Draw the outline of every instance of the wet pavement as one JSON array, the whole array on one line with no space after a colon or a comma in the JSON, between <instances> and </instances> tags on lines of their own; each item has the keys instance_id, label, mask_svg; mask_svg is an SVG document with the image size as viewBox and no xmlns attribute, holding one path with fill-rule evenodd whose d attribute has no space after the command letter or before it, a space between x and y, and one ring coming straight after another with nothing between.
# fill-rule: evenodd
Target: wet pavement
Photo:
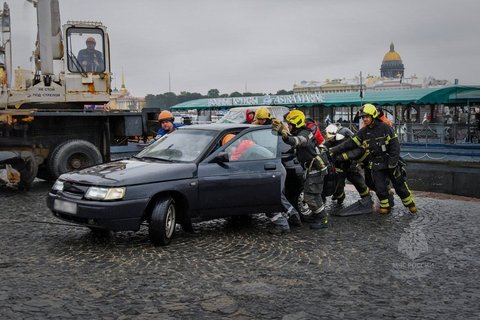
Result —
<instances>
[{"instance_id":1,"label":"wet pavement","mask_svg":"<svg viewBox=\"0 0 480 320\"><path fill-rule=\"evenodd\" d=\"M314 232L306 226L293 229L290 234L272 235L267 232L268 223L262 215L255 215L248 223L236 224L224 219L195 224L196 234L192 235L179 231L169 247L154 247L149 243L147 228L142 228L138 233L126 232L116 233L105 239L94 237L88 229L67 224L53 217L44 203L50 184L37 181L29 192L22 192L0 187L0 314L2 319L314 319L322 318L475 319L480 318L480 200L476 199L417 192L415 196L419 213L415 216L410 215L396 196L396 206L389 216L374 214L346 218L332 217L331 228ZM355 202L357 195L349 188L346 203ZM331 204L328 210L334 210L336 206Z\"/></svg>"}]
</instances>

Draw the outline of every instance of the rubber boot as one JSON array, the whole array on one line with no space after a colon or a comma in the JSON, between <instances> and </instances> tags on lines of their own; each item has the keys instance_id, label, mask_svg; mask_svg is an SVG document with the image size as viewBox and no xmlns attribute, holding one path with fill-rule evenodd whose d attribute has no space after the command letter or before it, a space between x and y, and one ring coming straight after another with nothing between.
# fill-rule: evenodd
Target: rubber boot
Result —
<instances>
[{"instance_id":1,"label":"rubber boot","mask_svg":"<svg viewBox=\"0 0 480 320\"><path fill-rule=\"evenodd\" d=\"M385 214L385 215L390 213L391 209L390 207L381 207L376 210L377 212L377 213L381 214Z\"/></svg>"},{"instance_id":2,"label":"rubber boot","mask_svg":"<svg viewBox=\"0 0 480 320\"><path fill-rule=\"evenodd\" d=\"M315 221L311 224L310 225L310 229L320 229L327 228L329 223L329 218L327 213L324 210L319 213L318 213L313 216L314 220Z\"/></svg>"},{"instance_id":3,"label":"rubber boot","mask_svg":"<svg viewBox=\"0 0 480 320\"><path fill-rule=\"evenodd\" d=\"M329 220L328 217L323 217L318 221L310 225L310 229L314 229L316 230L321 229L328 228L329 224Z\"/></svg>"},{"instance_id":4,"label":"rubber boot","mask_svg":"<svg viewBox=\"0 0 480 320\"><path fill-rule=\"evenodd\" d=\"M417 213L417 209L415 205L416 204L412 202L412 203L408 205L408 207L409 211L413 214L416 214Z\"/></svg>"}]
</instances>

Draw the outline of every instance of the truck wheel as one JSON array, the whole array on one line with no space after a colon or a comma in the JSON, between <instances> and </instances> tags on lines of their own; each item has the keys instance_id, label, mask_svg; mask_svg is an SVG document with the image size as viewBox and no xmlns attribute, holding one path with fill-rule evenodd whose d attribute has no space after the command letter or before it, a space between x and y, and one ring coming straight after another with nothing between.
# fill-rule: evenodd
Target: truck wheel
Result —
<instances>
[{"instance_id":1,"label":"truck wheel","mask_svg":"<svg viewBox=\"0 0 480 320\"><path fill-rule=\"evenodd\" d=\"M103 159L101 154L96 146L89 142L84 140L68 140L55 148L50 158L49 166L50 172L54 178L58 178L61 174L75 170L79 170L96 164L102 163Z\"/></svg>"},{"instance_id":2,"label":"truck wheel","mask_svg":"<svg viewBox=\"0 0 480 320\"><path fill-rule=\"evenodd\" d=\"M153 208L149 224L149 235L151 242L155 245L159 245L164 246L169 244L174 234L176 225L176 209L174 200L171 197L167 196L159 199L158 200L154 208Z\"/></svg>"}]
</instances>

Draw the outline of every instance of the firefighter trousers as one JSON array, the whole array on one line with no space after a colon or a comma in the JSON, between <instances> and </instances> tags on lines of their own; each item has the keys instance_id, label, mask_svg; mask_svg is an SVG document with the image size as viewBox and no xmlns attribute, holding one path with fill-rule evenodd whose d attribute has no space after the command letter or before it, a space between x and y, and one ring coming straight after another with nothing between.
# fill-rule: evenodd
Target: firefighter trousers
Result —
<instances>
[{"instance_id":1,"label":"firefighter trousers","mask_svg":"<svg viewBox=\"0 0 480 320\"><path fill-rule=\"evenodd\" d=\"M339 173L337 170L338 177L336 189L333 195L333 197L337 199L341 199L345 197L344 189L345 189L346 180L353 184L360 196L363 197L367 196L369 193L369 191L364 178L361 174L358 169L348 169Z\"/></svg>"},{"instance_id":2,"label":"firefighter trousers","mask_svg":"<svg viewBox=\"0 0 480 320\"><path fill-rule=\"evenodd\" d=\"M386 208L390 207L388 200L389 194L388 190L389 180L390 180L396 193L401 199L404 206L409 206L413 201L412 194L407 185L405 177L404 172L400 166L396 166L395 168L379 169L372 169L372 176L376 194L380 201L380 207Z\"/></svg>"}]
</instances>

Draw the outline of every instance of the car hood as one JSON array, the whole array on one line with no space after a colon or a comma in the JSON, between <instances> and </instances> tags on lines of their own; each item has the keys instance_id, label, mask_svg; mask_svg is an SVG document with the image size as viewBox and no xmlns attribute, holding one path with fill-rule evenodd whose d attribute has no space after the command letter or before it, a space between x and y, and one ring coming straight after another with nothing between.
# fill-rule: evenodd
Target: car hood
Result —
<instances>
[{"instance_id":1,"label":"car hood","mask_svg":"<svg viewBox=\"0 0 480 320\"><path fill-rule=\"evenodd\" d=\"M164 181L176 180L192 178L197 170L196 163L171 163L163 162L141 161L131 159L127 159L103 164L87 168L80 171L62 175L62 179L82 184L105 186L124 186L140 184L145 184Z\"/></svg>"}]
</instances>

